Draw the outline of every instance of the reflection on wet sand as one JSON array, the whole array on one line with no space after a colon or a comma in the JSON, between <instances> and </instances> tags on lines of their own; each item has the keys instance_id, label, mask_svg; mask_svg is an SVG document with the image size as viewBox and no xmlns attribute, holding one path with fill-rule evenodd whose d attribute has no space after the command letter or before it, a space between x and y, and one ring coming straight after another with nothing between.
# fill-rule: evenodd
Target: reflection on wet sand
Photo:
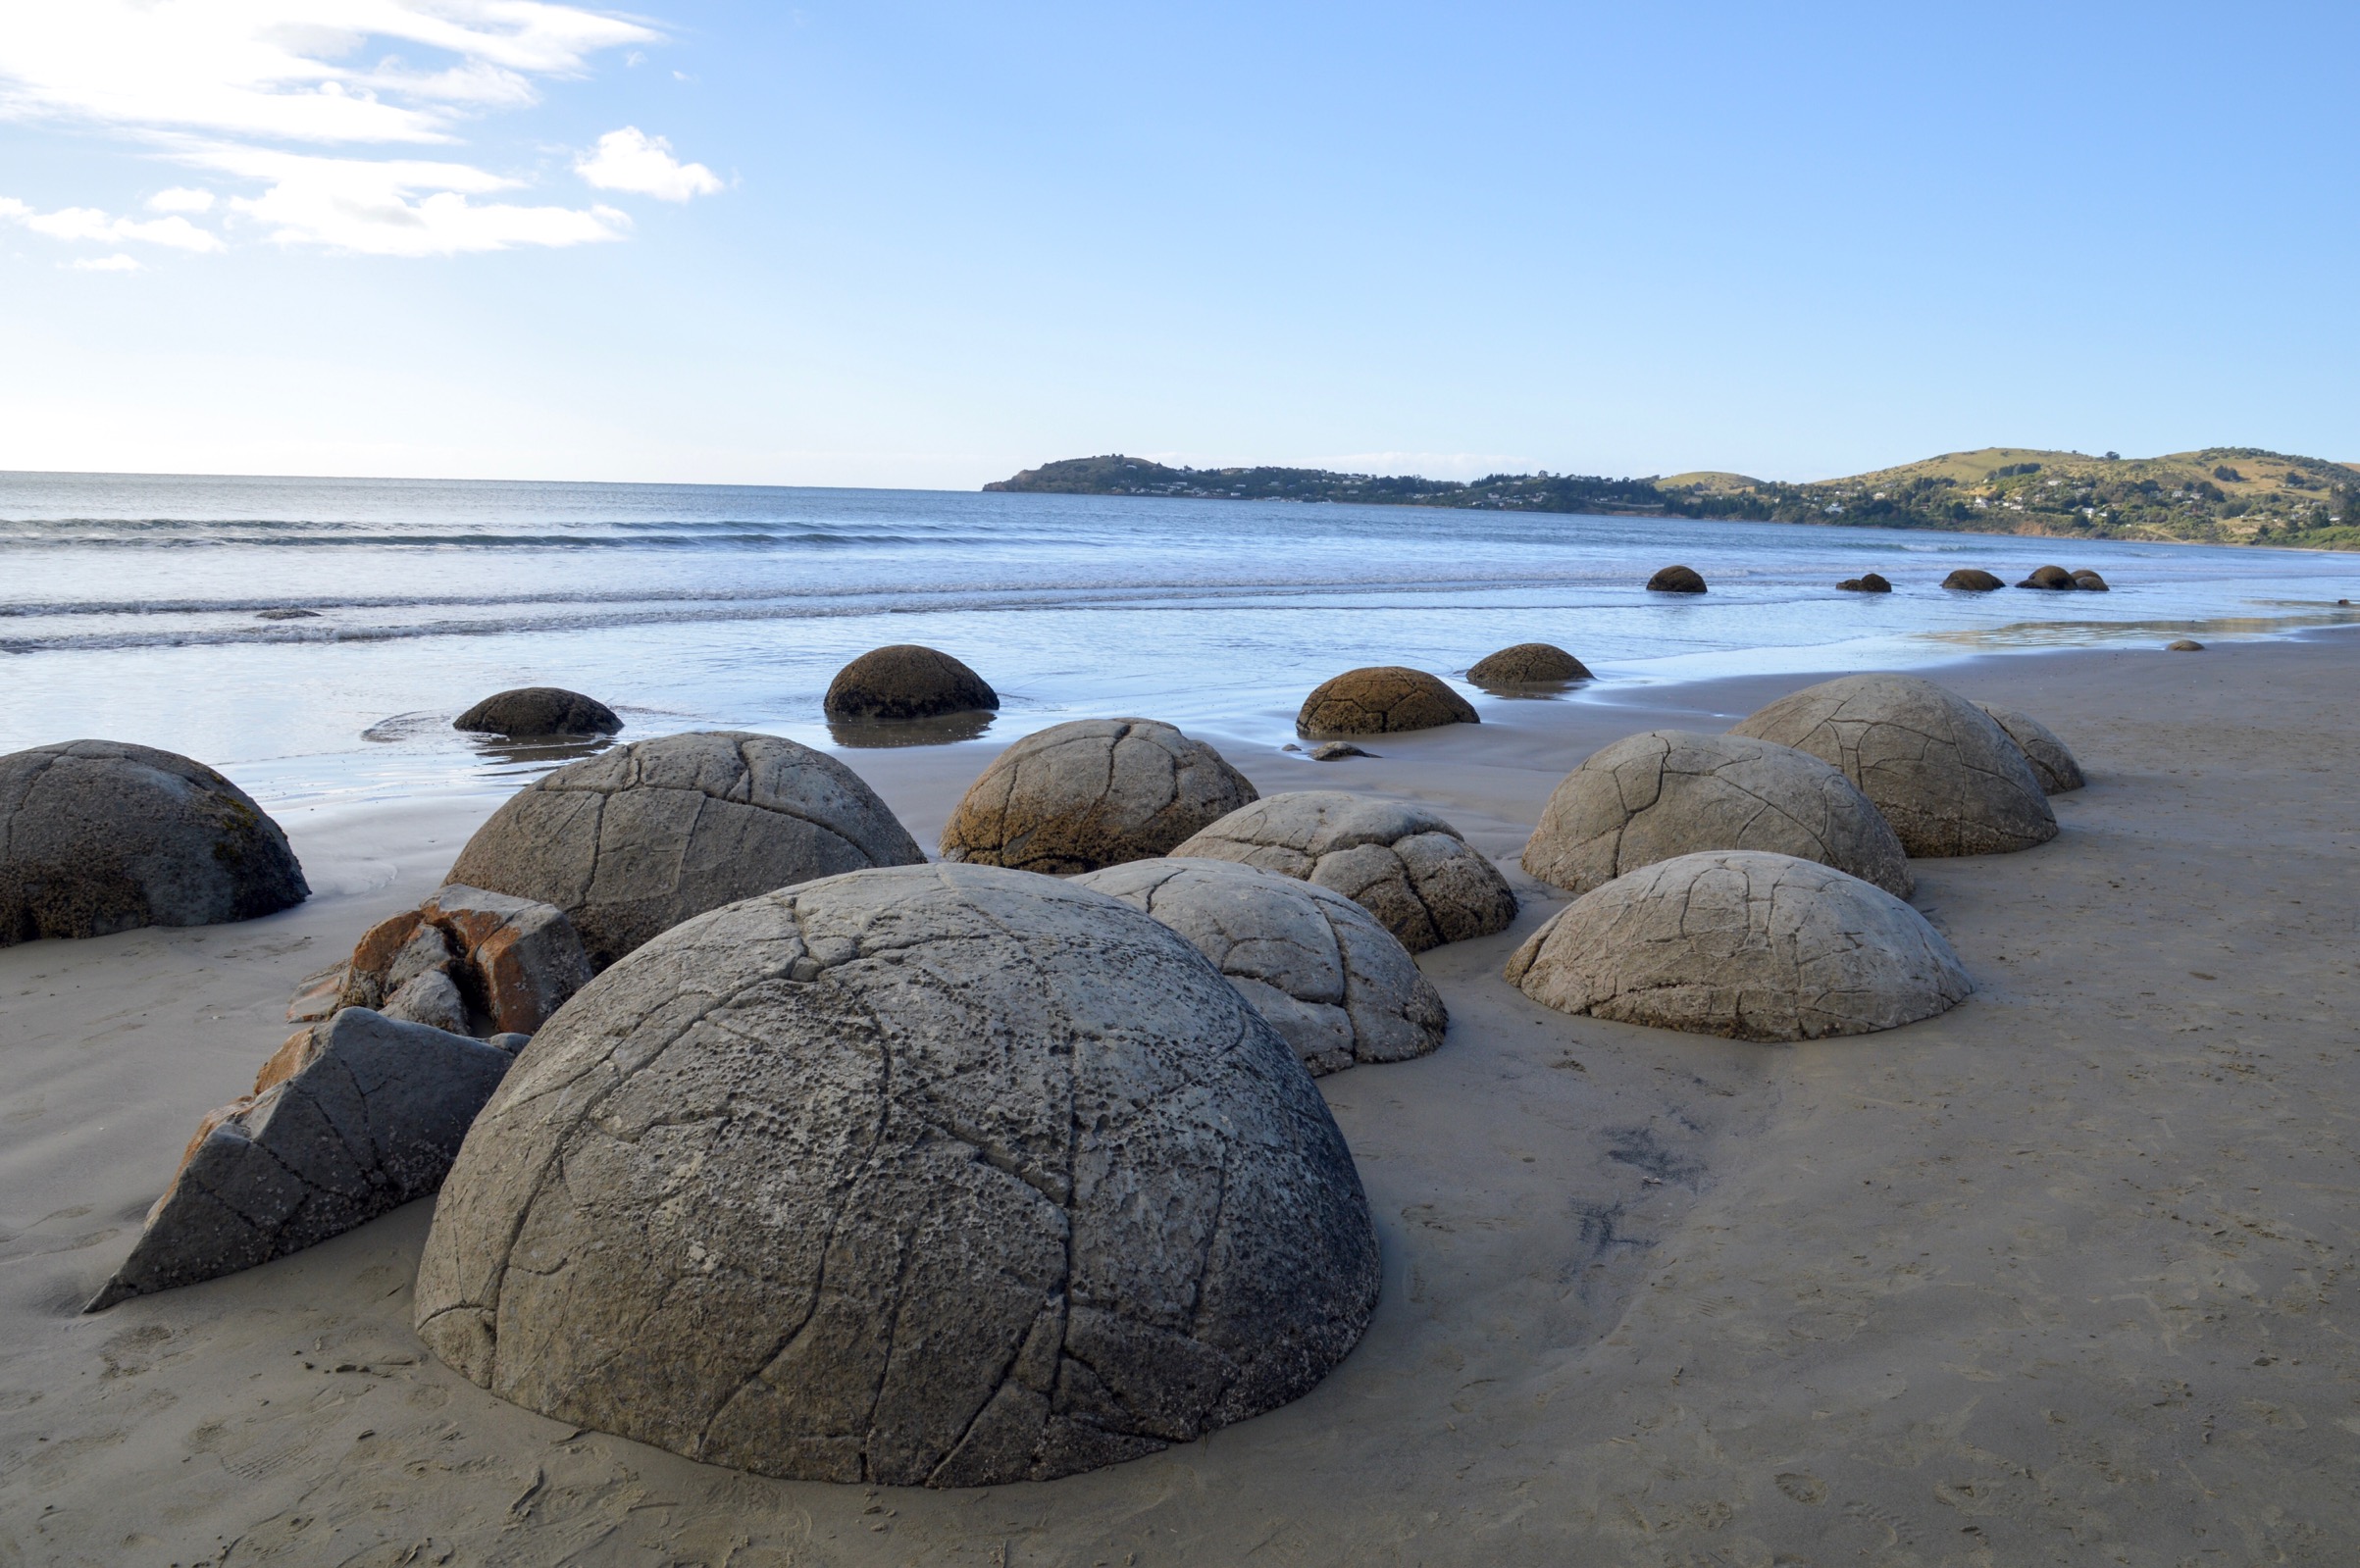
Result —
<instances>
[{"instance_id":1,"label":"reflection on wet sand","mask_svg":"<svg viewBox=\"0 0 2360 1568\"><path fill-rule=\"evenodd\" d=\"M989 729L998 715L987 711L975 711L902 720L829 717L828 728L831 739L840 746L864 749L946 744L980 738Z\"/></svg>"},{"instance_id":2,"label":"reflection on wet sand","mask_svg":"<svg viewBox=\"0 0 2360 1568\"><path fill-rule=\"evenodd\" d=\"M1966 649L1992 651L2028 647L2100 646L2149 642L2156 638L2190 635L2224 637L2274 635L2297 629L2360 625L2360 611L2328 605L2309 614L2234 617L2202 617L2100 622L2027 621L1996 627L1924 631L1915 634L1920 640Z\"/></svg>"}]
</instances>

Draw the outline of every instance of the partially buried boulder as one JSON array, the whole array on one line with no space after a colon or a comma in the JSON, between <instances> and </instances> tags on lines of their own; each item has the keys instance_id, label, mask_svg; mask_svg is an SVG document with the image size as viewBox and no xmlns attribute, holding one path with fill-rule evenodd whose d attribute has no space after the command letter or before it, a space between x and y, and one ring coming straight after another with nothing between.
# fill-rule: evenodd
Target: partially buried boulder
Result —
<instances>
[{"instance_id":1,"label":"partially buried boulder","mask_svg":"<svg viewBox=\"0 0 2360 1568\"><path fill-rule=\"evenodd\" d=\"M592 975L592 966L569 918L555 905L446 884L420 906L385 920L364 935L347 962L309 981L288 1011L289 1022L311 1022L347 1007L367 1007L391 1017L482 1037L506 1033L531 1035Z\"/></svg>"},{"instance_id":2,"label":"partially buried boulder","mask_svg":"<svg viewBox=\"0 0 2360 1568\"><path fill-rule=\"evenodd\" d=\"M1939 586L1948 589L1976 592L1994 591L2005 586L2003 580L1981 569L1963 568L1950 572Z\"/></svg>"},{"instance_id":3,"label":"partially buried boulder","mask_svg":"<svg viewBox=\"0 0 2360 1568\"><path fill-rule=\"evenodd\" d=\"M1071 874L1162 854L1202 828L1257 797L1257 790L1213 747L1164 724L1142 719L1106 719L1062 723L1020 740L996 759L966 791L942 834L941 850L945 860L1010 867L1048 874Z\"/></svg>"},{"instance_id":4,"label":"partially buried boulder","mask_svg":"<svg viewBox=\"0 0 2360 1568\"><path fill-rule=\"evenodd\" d=\"M1913 889L1905 852L1891 826L1844 773L1820 758L1779 744L1739 735L1658 730L1616 741L1586 758L1554 790L1520 860L1527 873L1544 882L1581 894L1649 864L1706 850L1760 850L1791 855L1835 867L1903 897Z\"/></svg>"},{"instance_id":5,"label":"partially buried boulder","mask_svg":"<svg viewBox=\"0 0 2360 1568\"><path fill-rule=\"evenodd\" d=\"M2073 586L2078 589L2090 591L2109 591L2109 585L2099 574L2090 569L2077 569L2072 574Z\"/></svg>"},{"instance_id":6,"label":"partially buried boulder","mask_svg":"<svg viewBox=\"0 0 2360 1568\"><path fill-rule=\"evenodd\" d=\"M1447 1026L1445 1003L1401 943L1359 903L1324 886L1226 860L1165 858L1134 862L1075 878L1075 884L1119 898L1187 937L1285 1038L1313 1075L1326 1075L1359 1062L1390 1062L1427 1054L1441 1044Z\"/></svg>"},{"instance_id":7,"label":"partially buried boulder","mask_svg":"<svg viewBox=\"0 0 2360 1568\"><path fill-rule=\"evenodd\" d=\"M150 926L196 926L257 918L302 902L310 891L283 832L249 796L216 771L183 756L130 743L84 739L0 755L0 946L41 938L85 938Z\"/></svg>"},{"instance_id":8,"label":"partially buried boulder","mask_svg":"<svg viewBox=\"0 0 2360 1568\"><path fill-rule=\"evenodd\" d=\"M2180 638L2166 645L2166 651L2204 651L2205 645L2193 638Z\"/></svg>"},{"instance_id":9,"label":"partially buried boulder","mask_svg":"<svg viewBox=\"0 0 2360 1568\"><path fill-rule=\"evenodd\" d=\"M1985 712L1934 683L1898 674L1848 676L1807 688L1757 711L1730 732L1804 750L1838 767L1884 815L1910 856L1934 857L2007 852L2030 847L2056 836L2057 824L2022 748Z\"/></svg>"},{"instance_id":10,"label":"partially buried boulder","mask_svg":"<svg viewBox=\"0 0 2360 1568\"><path fill-rule=\"evenodd\" d=\"M2045 794L2052 795L2083 788L2086 779L2072 752L2052 731L2027 715L1978 701L1975 704L1992 718L2023 750Z\"/></svg>"},{"instance_id":11,"label":"partially buried boulder","mask_svg":"<svg viewBox=\"0 0 2360 1568\"><path fill-rule=\"evenodd\" d=\"M1577 658L1565 650L1544 642L1525 642L1506 647L1483 658L1467 671L1468 680L1481 686L1529 686L1556 685L1592 679L1592 674Z\"/></svg>"},{"instance_id":12,"label":"partially buried boulder","mask_svg":"<svg viewBox=\"0 0 2360 1568\"><path fill-rule=\"evenodd\" d=\"M1355 668L1322 683L1308 696L1298 713L1296 732L1306 736L1369 734L1423 730L1454 724L1480 722L1472 705L1439 679L1425 672L1400 666Z\"/></svg>"},{"instance_id":13,"label":"partially buried boulder","mask_svg":"<svg viewBox=\"0 0 2360 1568\"><path fill-rule=\"evenodd\" d=\"M1648 582L1647 588L1651 591L1693 594L1708 592L1707 583L1700 574L1685 565L1675 565L1660 570Z\"/></svg>"},{"instance_id":14,"label":"partially buried boulder","mask_svg":"<svg viewBox=\"0 0 2360 1568\"><path fill-rule=\"evenodd\" d=\"M964 663L946 653L921 645L899 644L870 650L840 669L822 700L825 713L832 717L898 720L934 717L946 714L997 709L1000 703L995 690Z\"/></svg>"},{"instance_id":15,"label":"partially buried boulder","mask_svg":"<svg viewBox=\"0 0 2360 1568\"><path fill-rule=\"evenodd\" d=\"M2077 587L2072 575L2062 568L2051 565L2044 565L2033 570L2027 578L2016 584L2020 588L2027 588L2047 590L2069 590Z\"/></svg>"},{"instance_id":16,"label":"partially buried boulder","mask_svg":"<svg viewBox=\"0 0 2360 1568\"><path fill-rule=\"evenodd\" d=\"M1893 590L1890 582L1879 574L1871 572L1860 578L1841 581L1837 585L1838 590L1873 593L1889 593Z\"/></svg>"},{"instance_id":17,"label":"partially buried boulder","mask_svg":"<svg viewBox=\"0 0 2360 1568\"><path fill-rule=\"evenodd\" d=\"M785 738L740 732L692 732L624 745L550 773L513 796L468 840L446 882L555 905L568 915L594 966L602 967L679 922L745 896L847 870L923 862L924 854L884 804L854 773L833 759Z\"/></svg>"},{"instance_id":18,"label":"partially buried boulder","mask_svg":"<svg viewBox=\"0 0 2360 1568\"><path fill-rule=\"evenodd\" d=\"M1172 850L1173 857L1199 857L1243 863L1328 887L1361 904L1411 952L1503 930L1513 920L1517 900L1495 865L1468 844L1451 824L1421 807L1340 791L1316 790L1276 794L1222 818Z\"/></svg>"},{"instance_id":19,"label":"partially buried boulder","mask_svg":"<svg viewBox=\"0 0 2360 1568\"><path fill-rule=\"evenodd\" d=\"M1965 999L1974 987L1947 942L1909 905L1865 882L1812 861L1771 853L1733 851L1688 855L1658 863L1606 885L1565 907L1521 946L1506 966L1505 977L1534 1000L1565 1013L1736 1038L1789 1040L1870 1033L1935 1016Z\"/></svg>"},{"instance_id":20,"label":"partially buried boulder","mask_svg":"<svg viewBox=\"0 0 2360 1568\"><path fill-rule=\"evenodd\" d=\"M519 737L577 737L617 733L624 726L608 706L579 692L548 686L535 686L501 691L475 704L456 719L452 728L465 732Z\"/></svg>"},{"instance_id":21,"label":"partially buried boulder","mask_svg":"<svg viewBox=\"0 0 2360 1568\"><path fill-rule=\"evenodd\" d=\"M271 1059L253 1093L207 1115L128 1256L85 1310L101 1311L124 1299L236 1272L312 1245L437 1189L477 1113L510 1066L514 1035L488 1043L355 1007L338 1013Z\"/></svg>"},{"instance_id":22,"label":"partially buried boulder","mask_svg":"<svg viewBox=\"0 0 2360 1568\"><path fill-rule=\"evenodd\" d=\"M493 1393L544 1414L723 1465L795 1479L965 1487L1057 1477L1149 1453L1291 1401L1312 1388L1360 1339L1379 1292L1379 1248L1349 1148L1295 1052L1188 941L1127 904L1079 886L998 867L942 865L847 874L742 902L671 931L593 982L530 1046L470 1136L438 1201L415 1287L415 1326L436 1355Z\"/></svg>"}]
</instances>

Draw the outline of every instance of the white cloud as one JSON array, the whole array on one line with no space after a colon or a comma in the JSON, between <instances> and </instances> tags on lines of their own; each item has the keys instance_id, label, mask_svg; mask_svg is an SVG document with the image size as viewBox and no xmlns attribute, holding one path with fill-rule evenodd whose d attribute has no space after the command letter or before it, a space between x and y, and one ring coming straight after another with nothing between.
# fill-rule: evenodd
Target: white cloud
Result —
<instances>
[{"instance_id":1,"label":"white cloud","mask_svg":"<svg viewBox=\"0 0 2360 1568\"><path fill-rule=\"evenodd\" d=\"M717 193L724 183L702 164L682 164L673 157L668 139L647 136L633 126L601 135L594 152L576 161L576 172L593 187L651 196L665 201L685 202L696 195Z\"/></svg>"},{"instance_id":2,"label":"white cloud","mask_svg":"<svg viewBox=\"0 0 2360 1568\"><path fill-rule=\"evenodd\" d=\"M446 256L526 246L558 247L622 238L631 226L627 215L602 205L586 210L497 202L480 203L469 199L518 187L522 183L464 164L423 161L345 159L225 146L191 155L226 173L270 182L262 196L231 198L232 209L266 227L269 238L282 244L314 245L363 254L403 257Z\"/></svg>"},{"instance_id":3,"label":"white cloud","mask_svg":"<svg viewBox=\"0 0 2360 1568\"><path fill-rule=\"evenodd\" d=\"M158 192L149 198L145 204L151 211L166 213L193 213L200 214L210 211L217 199L210 191L185 187L172 187Z\"/></svg>"},{"instance_id":4,"label":"white cloud","mask_svg":"<svg viewBox=\"0 0 2360 1568\"><path fill-rule=\"evenodd\" d=\"M134 258L127 254L119 254L98 258L78 258L68 264L75 270L98 272L125 273L141 270L141 264Z\"/></svg>"},{"instance_id":5,"label":"white cloud","mask_svg":"<svg viewBox=\"0 0 2360 1568\"><path fill-rule=\"evenodd\" d=\"M196 252L212 252L226 248L220 236L178 216L149 220L113 217L96 208L68 208L42 214L14 198L0 198L0 218L10 219L38 233L61 240L114 243L130 240Z\"/></svg>"}]
</instances>

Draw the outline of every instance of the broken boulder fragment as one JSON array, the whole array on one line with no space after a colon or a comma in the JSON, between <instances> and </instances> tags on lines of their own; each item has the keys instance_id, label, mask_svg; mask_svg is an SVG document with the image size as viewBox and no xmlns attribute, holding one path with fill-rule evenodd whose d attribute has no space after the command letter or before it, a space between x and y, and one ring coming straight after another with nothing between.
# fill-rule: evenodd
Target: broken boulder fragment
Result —
<instances>
[{"instance_id":1,"label":"broken boulder fragment","mask_svg":"<svg viewBox=\"0 0 2360 1568\"><path fill-rule=\"evenodd\" d=\"M364 935L345 966L308 979L288 1008L289 1022L308 1022L347 1007L361 1007L481 1037L497 1033L532 1034L592 975L590 959L569 918L553 905L449 883L418 907L387 918Z\"/></svg>"}]
</instances>

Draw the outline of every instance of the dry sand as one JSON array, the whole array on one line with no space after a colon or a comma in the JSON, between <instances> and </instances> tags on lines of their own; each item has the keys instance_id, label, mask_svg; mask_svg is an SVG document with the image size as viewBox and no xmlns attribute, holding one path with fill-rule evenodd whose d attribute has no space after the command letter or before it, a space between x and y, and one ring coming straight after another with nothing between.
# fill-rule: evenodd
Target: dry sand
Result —
<instances>
[{"instance_id":1,"label":"dry sand","mask_svg":"<svg viewBox=\"0 0 2360 1568\"><path fill-rule=\"evenodd\" d=\"M1309 1397L1199 1443L1064 1482L951 1493L781 1483L711 1468L503 1405L424 1355L407 1323L427 1202L266 1268L82 1317L75 1310L119 1260L199 1112L237 1093L278 1039L291 983L431 885L490 800L459 799L287 821L321 896L252 924L0 950L0 1563L1231 1564L1235 1563L2225 1564L2360 1561L2360 1355L2343 1280L2360 1238L2353 1040L2358 638L2334 634L2185 654L2100 652L1981 660L1941 679L2042 718L2077 747L2093 784L2057 801L2063 835L2018 856L1917 863L1920 907L1951 937L1982 989L1955 1013L1888 1035L1787 1047L1739 1044L1557 1016L1498 980L1504 958L1556 904L1517 873L1527 909L1511 932L1423 955L1454 1015L1438 1054L1321 1081L1358 1156L1386 1247L1385 1295L1362 1345ZM1777 677L1511 707L1481 727L1375 739L1379 760L1323 765L1213 735L1262 789L1348 786L1434 802L1491 853L1513 856L1557 779L1596 744L1659 724L1715 729L1810 678ZM988 748L846 753L928 843Z\"/></svg>"}]
</instances>

